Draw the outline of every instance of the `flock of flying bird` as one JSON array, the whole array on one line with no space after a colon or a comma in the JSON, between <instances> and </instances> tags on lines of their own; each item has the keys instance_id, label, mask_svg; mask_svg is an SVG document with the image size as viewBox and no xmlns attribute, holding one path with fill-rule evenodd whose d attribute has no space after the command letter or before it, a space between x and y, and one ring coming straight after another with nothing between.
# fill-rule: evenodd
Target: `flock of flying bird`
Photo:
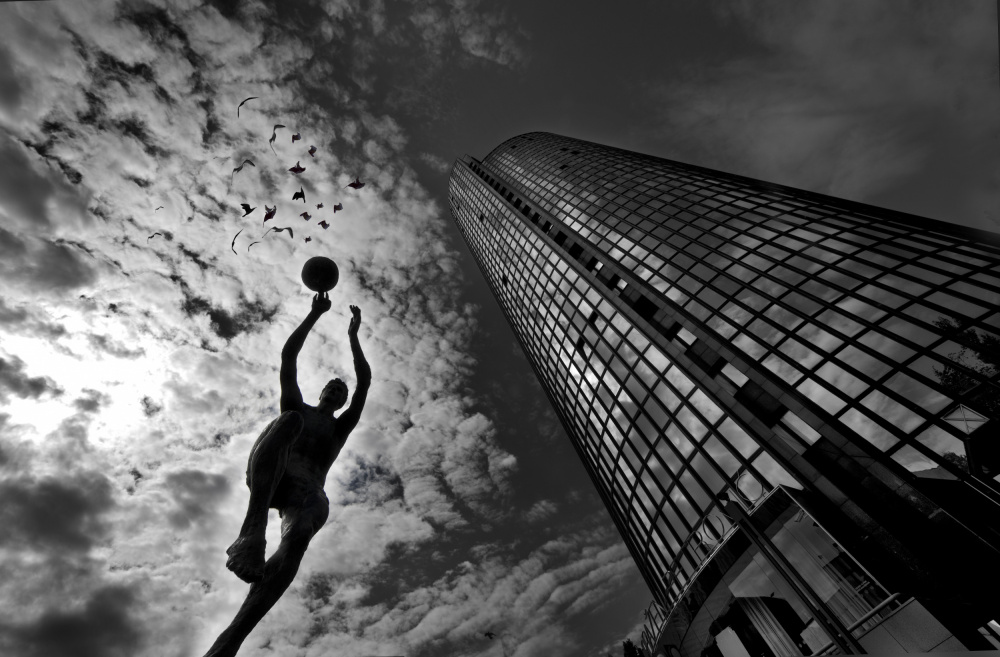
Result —
<instances>
[{"instance_id":1,"label":"flock of flying bird","mask_svg":"<svg viewBox=\"0 0 1000 657\"><path fill-rule=\"evenodd\" d=\"M269 233L287 231L290 237L294 239L294 233L292 227L279 227L273 226L261 237L261 241ZM254 162L246 158L240 165L233 169L231 176L230 189L236 173L241 172L246 164L256 168ZM262 225L274 217L277 209L276 205L270 208L264 204L265 214ZM276 155L273 144L276 139L276 129L287 127L280 124L274 124L269 142L272 151ZM288 169L291 173L298 175L305 171L305 167L301 167L301 161L297 161L295 166ZM257 208L247 203L241 203L245 218ZM292 201L301 199L306 204L304 189L300 186L300 191L293 193ZM366 185L357 178L346 186L359 190ZM246 229L242 227L232 240L231 248L235 255L235 244L237 237ZM311 157L315 157L317 150L315 146L310 146L307 152ZM237 109L237 116L244 103L259 97L249 97L241 102ZM333 213L343 210L343 203L338 203L333 206ZM308 222L312 217L307 211L298 215ZM291 136L292 143L301 140L301 134L297 133ZM318 222L321 227L328 230L329 224L325 220ZM162 236L162 233L157 232L147 237L147 242L155 236ZM316 205L317 210L324 208L324 204L320 203ZM261 242L257 240L248 245L247 250L255 244ZM305 242L311 241L312 237L304 237ZM164 207L159 206L154 212Z\"/></svg>"}]
</instances>

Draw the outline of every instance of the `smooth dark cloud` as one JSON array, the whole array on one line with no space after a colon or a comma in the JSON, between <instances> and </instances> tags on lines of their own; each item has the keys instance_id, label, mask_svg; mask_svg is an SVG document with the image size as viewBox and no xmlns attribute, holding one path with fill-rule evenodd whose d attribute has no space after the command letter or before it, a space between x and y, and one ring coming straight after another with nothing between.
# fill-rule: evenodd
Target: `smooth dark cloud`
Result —
<instances>
[{"instance_id":1,"label":"smooth dark cloud","mask_svg":"<svg viewBox=\"0 0 1000 657\"><path fill-rule=\"evenodd\" d=\"M129 657L136 654L142 646L143 629L131 613L139 600L132 588L118 585L108 585L93 591L82 608L71 610L49 609L33 622L17 625L9 625L0 621L0 649L7 655L22 657Z\"/></svg>"},{"instance_id":2,"label":"smooth dark cloud","mask_svg":"<svg viewBox=\"0 0 1000 657\"><path fill-rule=\"evenodd\" d=\"M208 473L196 470L185 470L179 472L171 473L166 476L166 485L171 492L177 505L176 510L169 514L168 518L172 526L178 529L185 529L211 515L218 506L218 501L229 494L231 486L229 480L224 475Z\"/></svg>"},{"instance_id":3,"label":"smooth dark cloud","mask_svg":"<svg viewBox=\"0 0 1000 657\"><path fill-rule=\"evenodd\" d=\"M22 79L15 70L10 52L6 47L0 46L0 88L3 92L0 96L0 109L12 114L20 105L21 99L25 91L25 87L22 83Z\"/></svg>"},{"instance_id":4,"label":"smooth dark cloud","mask_svg":"<svg viewBox=\"0 0 1000 657\"><path fill-rule=\"evenodd\" d=\"M59 552L85 553L106 535L108 528L101 515L113 507L112 488L107 478L98 473L90 472L73 475L60 480L49 476L41 479L24 476L0 481L0 527L4 528L0 535L0 546L40 553Z\"/></svg>"},{"instance_id":5,"label":"smooth dark cloud","mask_svg":"<svg viewBox=\"0 0 1000 657\"><path fill-rule=\"evenodd\" d=\"M18 356L13 356L8 359L0 358L0 402L6 402L11 394L18 397L37 399L47 393L57 396L62 395L64 391L54 380L45 376L30 377L24 372L25 364Z\"/></svg>"},{"instance_id":6,"label":"smooth dark cloud","mask_svg":"<svg viewBox=\"0 0 1000 657\"><path fill-rule=\"evenodd\" d=\"M18 226L47 232L56 221L56 217L51 217L47 205L54 197L75 195L72 188L45 170L45 164L40 163L37 157L31 156L23 144L13 139L0 139L0 216L6 226Z\"/></svg>"},{"instance_id":7,"label":"smooth dark cloud","mask_svg":"<svg viewBox=\"0 0 1000 657\"><path fill-rule=\"evenodd\" d=\"M0 227L0 280L4 280L6 284L16 284L30 290L50 293L57 290L70 290L91 284L97 277L96 269L83 260L72 245L67 243L57 244L51 241L20 236Z\"/></svg>"}]
</instances>

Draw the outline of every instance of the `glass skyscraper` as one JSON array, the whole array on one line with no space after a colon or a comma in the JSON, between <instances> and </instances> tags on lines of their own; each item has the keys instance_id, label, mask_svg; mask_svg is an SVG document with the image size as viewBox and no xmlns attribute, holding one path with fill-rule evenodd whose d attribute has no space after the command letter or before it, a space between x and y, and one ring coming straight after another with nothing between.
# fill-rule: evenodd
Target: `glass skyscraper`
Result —
<instances>
[{"instance_id":1,"label":"glass skyscraper","mask_svg":"<svg viewBox=\"0 0 1000 657\"><path fill-rule=\"evenodd\" d=\"M998 235L548 133L528 133L506 141L481 160L466 155L454 164L449 187L452 215L653 594L642 645L652 655L795 655L1000 648L1000 262Z\"/></svg>"}]
</instances>

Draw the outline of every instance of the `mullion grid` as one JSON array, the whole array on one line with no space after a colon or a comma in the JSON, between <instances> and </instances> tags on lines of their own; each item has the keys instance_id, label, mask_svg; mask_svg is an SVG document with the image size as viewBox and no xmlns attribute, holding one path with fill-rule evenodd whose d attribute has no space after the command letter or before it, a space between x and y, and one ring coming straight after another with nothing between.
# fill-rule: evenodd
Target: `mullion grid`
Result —
<instances>
[{"instance_id":1,"label":"mullion grid","mask_svg":"<svg viewBox=\"0 0 1000 657\"><path fill-rule=\"evenodd\" d=\"M693 470L689 470L692 474L692 475L700 485L704 486L705 488L710 490L711 488L702 480L700 475L696 472ZM685 466L689 465L689 460L695 458L696 453L692 453L689 457L687 463L686 461ZM649 494L648 490L644 484L642 484L642 488L644 489L647 494ZM651 450L651 454L656 454L655 450ZM665 470L670 471L670 468L665 468ZM672 446L671 445L671 449L675 449L676 450L677 449ZM691 505L695 508L697 508L697 505ZM639 474L640 473L632 473L638 476ZM745 466L750 464L744 463ZM725 441L725 437L721 440ZM657 459L659 459L659 457L657 454ZM651 447L648 444L647 447ZM742 456L738 458L742 459ZM620 468L620 465L616 467ZM759 473L757 476L760 477ZM702 450L699 450L699 454L700 452ZM720 420L721 424L722 420ZM686 434L686 430L685 428L685 432ZM679 510L677 510L678 512L679 514ZM763 479L762 476L761 479ZM620 454L619 457L620 459Z\"/></svg>"},{"instance_id":2,"label":"mullion grid","mask_svg":"<svg viewBox=\"0 0 1000 657\"><path fill-rule=\"evenodd\" d=\"M652 533L659 535L659 542L666 546L676 542L682 545L690 544L690 537L702 521L700 517L713 508L711 503L700 502L680 484L680 478L686 475L705 491L713 491L713 487L706 483L702 476L693 466L693 460L700 454L707 457L705 461L712 463L710 456L704 448L704 443L714 434L721 444L727 444L724 436L715 432L715 428L703 417L697 407L691 405L689 397L694 391L693 387L687 396L671 386L673 391L706 429L705 435L699 440L695 440L683 423L675 421L676 426L694 449L685 458L669 440L661 436L658 440L668 445L683 463L675 476L671 468L662 462L654 446L642 432L634 431L640 437L646 453L637 452L638 466L633 466L629 460L624 458L627 453L624 444L616 452L614 462L610 465L603 459L598 459L595 464L604 478L611 477L610 483L617 489L621 486L613 484L617 478L621 482L621 476L616 477L615 472L626 473L626 469L631 476L624 476L626 481L635 480L627 487L630 491L628 499L622 501L630 511L625 519L634 530L641 530L640 534L647 537L642 541L644 553L653 549ZM661 486L659 491L651 491L644 478L645 471L652 473L649 465L654 459L659 463L665 474L669 474L672 480L665 490ZM661 528L657 523L658 517L666 517L663 513L664 506L669 506L686 531L687 537L682 540L672 523L667 523L672 535L670 540L663 536ZM580 431L582 422L593 421L580 412L584 407L577 394L575 404L561 403L562 409L567 416L575 418L574 423L578 433L584 437L583 443L587 444L586 433ZM642 503L642 509L638 512L644 520L638 526L636 518L639 491L655 504L657 499L661 501L655 506L655 515L651 517L646 504ZM687 573L689 564L697 564L703 555L691 554L682 550L671 561L679 560ZM683 510L677 506L672 496L679 493L692 510L695 521L692 525ZM744 460L734 449L730 448L733 458L743 461L743 469L749 469L759 481L767 482L749 462ZM606 367L612 370L612 375L619 388L635 402L636 401L627 387L627 381L623 381L613 367ZM559 384L565 377L550 375L549 384L563 394L556 398L563 399L569 397ZM656 395L643 381L635 379L644 391L647 399ZM716 468L715 475L723 481L730 478L713 464L711 467ZM547 374L556 363L550 358L542 360L550 366L542 368ZM629 417L629 424L624 427L622 433L627 435L634 417ZM645 410L637 406L635 417L646 414ZM614 412L608 412L606 422L614 422ZM573 326L577 324L572 315L566 325ZM595 449L592 445L585 452L596 456ZM613 329L620 340L625 338L617 329ZM560 355L573 357L562 348ZM715 424L720 425L726 418L722 417ZM522 245L521 240L514 239L515 244ZM607 436L607 424L602 429ZM582 313L574 313L575 316L582 317ZM598 339L604 339L599 333ZM512 309L508 306L508 313Z\"/></svg>"},{"instance_id":3,"label":"mullion grid","mask_svg":"<svg viewBox=\"0 0 1000 657\"><path fill-rule=\"evenodd\" d=\"M952 254L960 245L951 246L933 238L927 238L915 232L906 237L921 244L926 248L914 249L907 244L904 257L908 256L910 260L900 260L903 250L892 244L900 241L898 234L888 235L884 232L868 231L867 244L859 244L854 238L854 234L837 224L843 230L831 229L820 234L820 241L835 239L842 244L849 244L857 249L846 254L839 251L830 253L838 257L829 261L823 258L818 258L807 252L801 257L825 268L819 275L832 271L853 280L855 272L850 272L841 266L851 255L855 259L872 260L864 256L869 252L876 257L891 257L896 263L879 271L879 279L888 274L898 276L913 283L924 284L923 280L908 272L900 271L903 267L916 265L913 261L932 257L942 262L963 268L966 272L943 271L931 264L920 262L919 266L937 274L945 274L945 278L928 288L918 295L914 295L907 291L894 288L891 293L902 295L906 300L901 308L891 314L897 316L920 301L932 310L946 316L955 314L928 299L936 293L943 292L974 304L974 297L954 288L957 282L973 280L972 276L987 271L990 263L984 261L976 268L969 269L967 262L960 264L953 259ZM802 230L797 223L784 221L782 217L776 216L769 220L768 229L778 229L773 224L778 221L789 226L781 232L762 236L759 232L759 224L744 230L743 234L755 235L754 239L764 238L757 247L756 254L770 261L776 266L784 266L802 275L808 274L786 260L797 254L788 251L786 258L776 258L767 253L760 254L760 245L772 244L777 246L786 236ZM922 407L910 403L909 399L898 394L893 390L879 385L895 376L897 372L890 370L878 381L870 378L850 365L838 360L835 365L858 379L867 384L866 389L877 387L882 394L887 394L895 403L900 403L910 411L922 411ZM927 355L943 365L963 370L974 379L981 380L983 377L953 361L942 358L933 350L944 342L946 338L956 336L940 336L938 340L926 347L917 347L914 354L904 366ZM813 315L829 311L837 312L842 310L837 304L844 299L824 299L803 290L796 290L821 306ZM904 373L920 383L943 395L954 395L952 391L943 389L938 381L929 379L909 369ZM831 355L810 348L820 356L820 360L807 371L814 376L817 382L823 380L822 376L815 373L832 362ZM864 287L865 280L860 280L851 288L845 287L831 281L826 282L827 288L836 290L841 295L854 295L848 298L857 298L854 288ZM849 336L843 335L834 327L810 321L810 325L832 333L843 342L837 349L844 349L845 345L853 343ZM985 330L985 325L982 320L987 313L983 311L978 319L965 317L962 329L975 328ZM918 317L907 316L906 320L917 326L940 334L941 330ZM788 305L780 299L773 299L772 303L809 321L813 318L800 312L796 308ZM742 259L743 266L755 271L759 275L774 283L778 282L769 270L760 271ZM737 305L749 313L753 318L768 323L768 320L755 310L737 301ZM723 271L710 263L708 266L718 274L714 281L721 277L734 278L728 271ZM872 323L854 315L852 319L861 319L863 324L870 330L877 330L881 335L885 332L884 328L879 329ZM765 355L759 360L764 360L771 356L781 358L777 350L765 345ZM874 280L867 283L884 292L889 292L882 280ZM934 424L951 435L956 436L956 432L942 422L938 422ZM917 435L929 426L926 421L910 434ZM699 281L712 289L713 279ZM757 207L749 208L738 216L741 218ZM688 269L686 273L698 280L699 276ZM720 253L719 249L703 245L702 247ZM864 396L860 393L853 397L847 397L847 401ZM681 231L669 229L671 233L684 235ZM642 230L642 225L633 223L634 228ZM825 247L825 244L815 244L813 248ZM905 345L911 341L904 339L899 341ZM712 218L699 215L703 219L712 221ZM746 330L750 323L739 327ZM873 299L875 307L882 305ZM893 339L898 340L900 336L892 335ZM701 237L693 234L685 237ZM794 212L794 207L786 210ZM763 308L765 313L770 308ZM845 396L837 394L838 398ZM876 236L881 240L875 241ZM879 422L886 428L885 423ZM621 239L614 242L620 243Z\"/></svg>"}]
</instances>

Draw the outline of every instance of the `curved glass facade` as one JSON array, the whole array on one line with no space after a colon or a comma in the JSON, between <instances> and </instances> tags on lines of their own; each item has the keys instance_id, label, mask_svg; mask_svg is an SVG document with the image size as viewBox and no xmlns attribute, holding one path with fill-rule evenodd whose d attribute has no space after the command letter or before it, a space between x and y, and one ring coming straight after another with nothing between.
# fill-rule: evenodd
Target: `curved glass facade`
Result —
<instances>
[{"instance_id":1,"label":"curved glass facade","mask_svg":"<svg viewBox=\"0 0 1000 657\"><path fill-rule=\"evenodd\" d=\"M986 509L1000 502L1000 448L993 439L1000 414L1000 243L996 236L548 133L529 133L504 142L481 161L467 156L455 163L450 182L451 212L659 604L669 615L738 525L724 503L735 498L752 514L777 486L848 516L858 528L879 523L880 502L853 499L843 474L847 461L863 465L871 482L919 508L924 517L939 515L957 523L940 483L954 484ZM890 531L881 552L900 555L906 540ZM988 521L972 534L993 547L1000 545ZM853 612L868 611L848 595Z\"/></svg>"}]
</instances>

